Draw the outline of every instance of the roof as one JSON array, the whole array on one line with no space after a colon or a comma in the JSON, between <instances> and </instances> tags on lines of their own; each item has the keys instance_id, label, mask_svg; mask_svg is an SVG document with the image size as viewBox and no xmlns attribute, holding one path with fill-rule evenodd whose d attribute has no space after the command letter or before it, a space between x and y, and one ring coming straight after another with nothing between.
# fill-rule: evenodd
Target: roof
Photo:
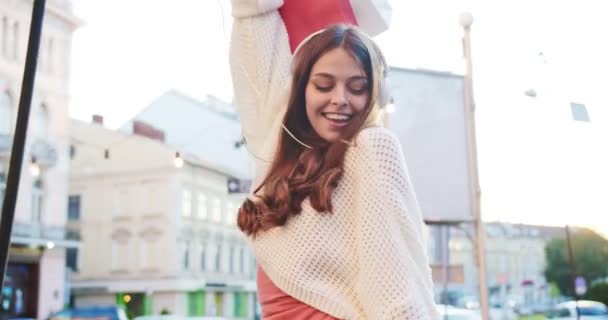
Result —
<instances>
[{"instance_id":1,"label":"roof","mask_svg":"<svg viewBox=\"0 0 608 320\"><path fill-rule=\"evenodd\" d=\"M72 168L83 167L95 167L97 171L106 171L122 172L130 170L152 168L157 169L174 167L173 160L176 152L175 148L161 141L142 136L114 130L98 125L71 118L71 127L70 134L72 142L77 148L85 147L97 154L96 156L86 156L82 158L78 156L72 160ZM220 165L214 165L190 154L181 155L188 164L206 169L229 177L240 177L239 173ZM103 152L106 148L110 154L109 159L104 159ZM135 164L131 161L125 162L123 157L127 157L131 160L137 160ZM77 149L76 154L82 154ZM72 173L77 172L73 169Z\"/></svg>"},{"instance_id":2,"label":"roof","mask_svg":"<svg viewBox=\"0 0 608 320\"><path fill-rule=\"evenodd\" d=\"M253 175L250 169L247 150L236 143L242 140L241 129L237 114L232 106L212 96L207 96L206 100L200 101L174 90L168 90L138 114L122 126L119 130L126 133L132 133L134 120L142 121L165 132L165 143L186 155L186 159L195 158L211 167L234 173L239 178L249 178Z\"/></svg>"}]
</instances>

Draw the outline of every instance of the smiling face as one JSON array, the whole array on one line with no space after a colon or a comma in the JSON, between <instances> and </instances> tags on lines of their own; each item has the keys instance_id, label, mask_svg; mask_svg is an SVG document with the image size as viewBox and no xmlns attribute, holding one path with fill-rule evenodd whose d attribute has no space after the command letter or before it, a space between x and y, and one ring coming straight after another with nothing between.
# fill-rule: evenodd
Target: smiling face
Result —
<instances>
[{"instance_id":1,"label":"smiling face","mask_svg":"<svg viewBox=\"0 0 608 320\"><path fill-rule=\"evenodd\" d=\"M364 116L369 99L370 91L367 77L360 63L356 60L343 48L337 47L323 54L312 67L309 79L305 89L306 113L312 127L319 136L326 141L333 142L343 138L347 128L351 126L360 124L360 117Z\"/></svg>"}]
</instances>

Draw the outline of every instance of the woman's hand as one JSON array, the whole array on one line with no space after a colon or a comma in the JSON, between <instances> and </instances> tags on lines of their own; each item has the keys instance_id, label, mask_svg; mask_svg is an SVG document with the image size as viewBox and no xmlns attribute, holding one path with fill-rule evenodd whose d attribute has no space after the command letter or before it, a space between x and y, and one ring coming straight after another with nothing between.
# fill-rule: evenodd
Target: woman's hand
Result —
<instances>
[{"instance_id":1,"label":"woman's hand","mask_svg":"<svg viewBox=\"0 0 608 320\"><path fill-rule=\"evenodd\" d=\"M279 10L280 14L288 32L291 51L294 52L297 47L306 37L315 32L334 24L342 23L352 25L357 24L351 4L351 0L285 0L283 5Z\"/></svg>"}]
</instances>

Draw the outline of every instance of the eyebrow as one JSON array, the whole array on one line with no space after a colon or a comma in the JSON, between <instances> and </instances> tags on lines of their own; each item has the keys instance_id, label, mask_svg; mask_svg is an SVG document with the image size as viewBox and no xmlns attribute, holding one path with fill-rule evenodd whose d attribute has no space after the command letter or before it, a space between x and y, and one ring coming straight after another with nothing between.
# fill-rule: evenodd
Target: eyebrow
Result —
<instances>
[{"instance_id":1,"label":"eyebrow","mask_svg":"<svg viewBox=\"0 0 608 320\"><path fill-rule=\"evenodd\" d=\"M314 74L313 77L321 77L326 78L333 79L336 77L328 73L320 72ZM357 75L348 78L348 81L357 80L367 80L367 76Z\"/></svg>"}]
</instances>

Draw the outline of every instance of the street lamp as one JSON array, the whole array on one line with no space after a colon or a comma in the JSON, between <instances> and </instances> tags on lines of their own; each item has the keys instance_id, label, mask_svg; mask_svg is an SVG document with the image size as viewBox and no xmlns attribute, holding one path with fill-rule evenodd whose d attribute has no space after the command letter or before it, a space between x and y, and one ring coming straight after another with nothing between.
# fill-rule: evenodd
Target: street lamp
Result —
<instances>
[{"instance_id":1,"label":"street lamp","mask_svg":"<svg viewBox=\"0 0 608 320\"><path fill-rule=\"evenodd\" d=\"M31 158L30 169L30 173L33 177L37 178L40 174L40 167L35 156Z\"/></svg>"},{"instance_id":2,"label":"street lamp","mask_svg":"<svg viewBox=\"0 0 608 320\"><path fill-rule=\"evenodd\" d=\"M476 254L475 252L479 278L479 301L482 319L489 320L489 312L488 308L489 304L486 267L485 258L485 232L481 217L481 209L480 205L481 189L479 184L479 180L477 158L476 133L475 124L475 107L473 91L473 80L470 30L474 20L472 14L468 12L463 12L459 18L459 22L462 27L464 32L463 43L463 50L466 67L464 86L465 122L466 128L468 152L468 169L470 185L470 195L472 212L474 221L476 238L475 244Z\"/></svg>"},{"instance_id":3,"label":"street lamp","mask_svg":"<svg viewBox=\"0 0 608 320\"><path fill-rule=\"evenodd\" d=\"M174 159L174 166L177 168L182 168L184 165L184 160L179 152L176 152Z\"/></svg>"},{"instance_id":4,"label":"street lamp","mask_svg":"<svg viewBox=\"0 0 608 320\"><path fill-rule=\"evenodd\" d=\"M466 30L469 29L472 24L474 20L472 14L469 12L462 12L459 18L459 22L462 27Z\"/></svg>"}]
</instances>

